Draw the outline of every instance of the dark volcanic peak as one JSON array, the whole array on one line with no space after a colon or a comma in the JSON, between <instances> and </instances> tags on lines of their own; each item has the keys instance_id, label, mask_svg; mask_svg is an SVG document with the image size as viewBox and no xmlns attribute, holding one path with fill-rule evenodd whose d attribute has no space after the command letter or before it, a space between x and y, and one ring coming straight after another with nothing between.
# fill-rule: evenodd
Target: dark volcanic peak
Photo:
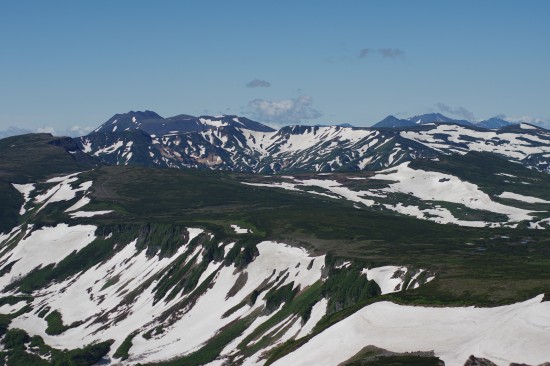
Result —
<instances>
[{"instance_id":1,"label":"dark volcanic peak","mask_svg":"<svg viewBox=\"0 0 550 366\"><path fill-rule=\"evenodd\" d=\"M155 120L164 120L161 116L156 113L152 111L147 110L145 111L131 111L126 113L120 114L116 114L98 128L92 132L94 133L101 132L111 132L132 130L139 129L142 124L146 121Z\"/></svg>"},{"instance_id":2,"label":"dark volcanic peak","mask_svg":"<svg viewBox=\"0 0 550 366\"><path fill-rule=\"evenodd\" d=\"M392 115L389 115L381 121L373 125L372 127L377 128L397 128L406 127L414 125L410 120L400 119Z\"/></svg>"},{"instance_id":3,"label":"dark volcanic peak","mask_svg":"<svg viewBox=\"0 0 550 366\"><path fill-rule=\"evenodd\" d=\"M170 134L175 134L205 131L214 128L229 126L261 132L274 132L272 128L247 118L234 115L215 116L201 116L197 117L189 115L183 114L167 118L163 118L155 112L146 110L147 111L132 111L122 114L116 114L89 135L100 133L113 133L134 130L141 130L151 135L160 136Z\"/></svg>"},{"instance_id":4,"label":"dark volcanic peak","mask_svg":"<svg viewBox=\"0 0 550 366\"><path fill-rule=\"evenodd\" d=\"M400 119L392 115L389 116L377 123L372 126L374 128L402 128L418 126L429 124L454 124L466 126L475 126L472 122L465 120L459 120L450 118L439 113L431 113L427 114L419 115L404 119Z\"/></svg>"},{"instance_id":5,"label":"dark volcanic peak","mask_svg":"<svg viewBox=\"0 0 550 366\"><path fill-rule=\"evenodd\" d=\"M497 129L510 125L514 124L513 123L498 117L494 117L489 119L481 121L475 124L477 125L477 126L490 129Z\"/></svg>"}]
</instances>

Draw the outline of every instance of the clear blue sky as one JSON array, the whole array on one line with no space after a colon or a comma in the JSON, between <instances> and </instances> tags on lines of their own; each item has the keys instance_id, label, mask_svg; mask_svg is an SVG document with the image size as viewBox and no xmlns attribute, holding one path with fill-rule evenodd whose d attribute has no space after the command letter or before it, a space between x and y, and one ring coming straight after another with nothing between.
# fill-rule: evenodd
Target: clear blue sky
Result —
<instances>
[{"instance_id":1,"label":"clear blue sky","mask_svg":"<svg viewBox=\"0 0 550 366\"><path fill-rule=\"evenodd\" d=\"M451 117L470 115L482 119L501 114L511 118L528 117L550 120L550 1L285 1L129 1L47 1L7 0L0 3L0 131L10 126L32 129L49 126L61 131L77 125L95 127L117 112L151 109L166 117L177 114L239 114L272 123L351 123L358 126L368 126L390 114L405 116L444 110Z\"/></svg>"}]
</instances>

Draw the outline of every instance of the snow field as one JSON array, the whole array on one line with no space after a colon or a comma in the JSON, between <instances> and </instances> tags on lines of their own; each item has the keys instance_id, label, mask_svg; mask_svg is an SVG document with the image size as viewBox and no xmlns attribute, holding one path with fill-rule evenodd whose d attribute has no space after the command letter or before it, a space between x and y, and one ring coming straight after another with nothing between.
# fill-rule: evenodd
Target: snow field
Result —
<instances>
[{"instance_id":1,"label":"snow field","mask_svg":"<svg viewBox=\"0 0 550 366\"><path fill-rule=\"evenodd\" d=\"M7 263L16 261L8 274L0 277L0 289L5 288L13 279L27 274L37 267L57 263L70 254L83 248L94 240L96 227L92 225L80 225L70 226L66 224L59 224L54 227L45 227L31 232L31 234L19 242L15 248L8 252L3 254L0 261Z\"/></svg>"},{"instance_id":2,"label":"snow field","mask_svg":"<svg viewBox=\"0 0 550 366\"><path fill-rule=\"evenodd\" d=\"M372 345L396 352L426 351L433 350L448 366L458 366L463 364L471 354L486 358L502 366L515 362L524 362L530 364L539 364L550 360L550 302L541 302L542 295L521 303L493 308L441 308L399 305L389 302L380 302L369 305L317 335L300 348L274 363L278 366L289 365L336 365L350 358L367 345Z\"/></svg>"},{"instance_id":3,"label":"snow field","mask_svg":"<svg viewBox=\"0 0 550 366\"><path fill-rule=\"evenodd\" d=\"M478 210L484 210L507 215L511 221L515 222L533 219L530 215L531 211L508 206L492 201L488 195L480 190L475 184L463 181L456 177L451 175L435 172L426 171L410 168L408 163L404 163L396 167L388 169L377 174L372 179L395 181L395 183L391 183L389 188L381 189L385 192L394 192L411 194L418 198L428 201L445 201L464 205L470 208Z\"/></svg>"}]
</instances>

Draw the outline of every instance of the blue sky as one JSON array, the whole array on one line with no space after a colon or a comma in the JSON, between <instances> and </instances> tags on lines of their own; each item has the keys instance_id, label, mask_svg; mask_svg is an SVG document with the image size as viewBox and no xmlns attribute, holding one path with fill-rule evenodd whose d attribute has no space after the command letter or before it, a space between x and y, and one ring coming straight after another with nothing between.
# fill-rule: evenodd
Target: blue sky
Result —
<instances>
[{"instance_id":1,"label":"blue sky","mask_svg":"<svg viewBox=\"0 0 550 366\"><path fill-rule=\"evenodd\" d=\"M149 109L167 117L178 114L239 114L274 125L293 123L348 123L366 127L390 114L405 116L438 111L453 117L483 119L502 114L511 119L550 121L550 2L544 1L236 1L17 1L0 2L0 130L13 126L32 130L54 128L57 132L95 127L116 113Z\"/></svg>"}]
</instances>

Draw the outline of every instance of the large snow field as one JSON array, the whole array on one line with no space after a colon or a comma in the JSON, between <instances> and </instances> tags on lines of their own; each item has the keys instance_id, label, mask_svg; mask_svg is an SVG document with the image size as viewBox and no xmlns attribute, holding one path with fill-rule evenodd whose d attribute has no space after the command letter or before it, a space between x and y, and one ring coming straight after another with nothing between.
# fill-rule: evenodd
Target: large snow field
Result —
<instances>
[{"instance_id":1,"label":"large snow field","mask_svg":"<svg viewBox=\"0 0 550 366\"><path fill-rule=\"evenodd\" d=\"M461 366L470 355L487 358L499 365L508 365L512 362L524 362L530 364L539 364L550 360L550 302L541 302L543 295L521 303L493 308L464 307L460 308L442 308L398 305L390 302L379 302L366 307L320 333L300 348L274 363L278 366L292 365L297 366L307 365L332 366L349 359L367 345L372 345L397 352L428 351L432 350L449 366Z\"/></svg>"},{"instance_id":2,"label":"large snow field","mask_svg":"<svg viewBox=\"0 0 550 366\"><path fill-rule=\"evenodd\" d=\"M527 220L531 220L530 211L505 205L492 201L489 195L481 191L477 185L463 181L457 177L442 173L410 168L408 162L395 167L380 172L371 178L375 179L393 181L388 188L381 189L385 192L396 192L409 194L426 201L445 201L464 205L470 208L478 210L484 210L507 215L512 222Z\"/></svg>"},{"instance_id":3,"label":"large snow field","mask_svg":"<svg viewBox=\"0 0 550 366\"><path fill-rule=\"evenodd\" d=\"M45 227L31 232L31 234L19 242L15 248L7 252L3 252L0 262L6 263L15 262L8 275L0 276L0 289L4 288L14 279L27 274L37 267L57 263L70 254L83 248L94 240L96 227L92 225L80 225L70 226L66 224L59 224L54 227Z\"/></svg>"}]
</instances>

